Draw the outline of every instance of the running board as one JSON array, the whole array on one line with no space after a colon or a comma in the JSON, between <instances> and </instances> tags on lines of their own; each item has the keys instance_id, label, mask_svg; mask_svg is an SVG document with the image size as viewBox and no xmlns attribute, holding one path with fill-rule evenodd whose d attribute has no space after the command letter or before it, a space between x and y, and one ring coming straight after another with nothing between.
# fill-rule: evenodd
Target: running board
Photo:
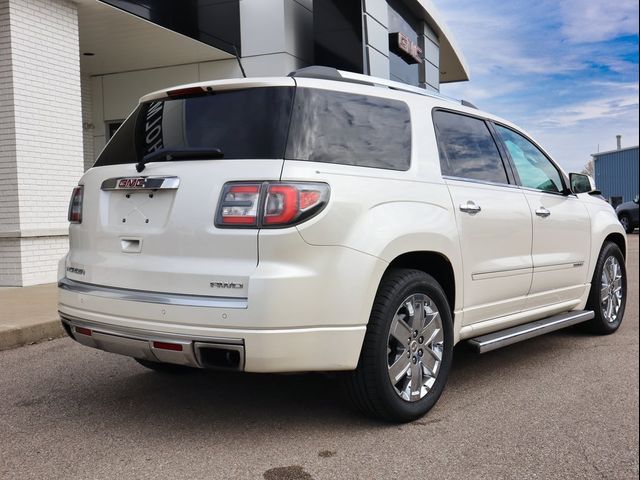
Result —
<instances>
[{"instance_id":1,"label":"running board","mask_svg":"<svg viewBox=\"0 0 640 480\"><path fill-rule=\"evenodd\" d=\"M594 311L573 311L556 315L539 320L481 336L469 339L468 342L478 353L484 353L541 335L583 322L594 318Z\"/></svg>"}]
</instances>

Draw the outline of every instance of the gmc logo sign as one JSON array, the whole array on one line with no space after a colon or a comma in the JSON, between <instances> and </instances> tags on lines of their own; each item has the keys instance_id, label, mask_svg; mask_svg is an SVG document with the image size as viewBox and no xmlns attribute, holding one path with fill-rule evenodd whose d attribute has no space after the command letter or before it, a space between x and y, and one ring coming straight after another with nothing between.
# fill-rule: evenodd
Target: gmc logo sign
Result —
<instances>
[{"instance_id":1,"label":"gmc logo sign","mask_svg":"<svg viewBox=\"0 0 640 480\"><path fill-rule=\"evenodd\" d=\"M402 33L398 32L389 34L389 47L391 51L401 57L407 64L419 64L423 63L423 50L415 43Z\"/></svg>"},{"instance_id":2,"label":"gmc logo sign","mask_svg":"<svg viewBox=\"0 0 640 480\"><path fill-rule=\"evenodd\" d=\"M120 179L117 185L117 189L127 189L144 188L145 184L146 178L142 177L136 178L124 178Z\"/></svg>"}]
</instances>

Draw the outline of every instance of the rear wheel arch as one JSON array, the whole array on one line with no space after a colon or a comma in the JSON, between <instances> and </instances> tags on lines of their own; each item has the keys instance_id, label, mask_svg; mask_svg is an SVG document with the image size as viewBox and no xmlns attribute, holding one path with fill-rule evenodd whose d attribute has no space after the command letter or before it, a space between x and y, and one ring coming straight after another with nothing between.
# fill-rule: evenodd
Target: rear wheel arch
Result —
<instances>
[{"instance_id":1,"label":"rear wheel arch","mask_svg":"<svg viewBox=\"0 0 640 480\"><path fill-rule=\"evenodd\" d=\"M401 254L391 261L387 268L385 273L392 269L405 268L420 270L432 276L440 285L444 291L452 313L452 315L455 308L456 295L455 272L452 263L446 256L438 252L432 251L414 251Z\"/></svg>"}]
</instances>

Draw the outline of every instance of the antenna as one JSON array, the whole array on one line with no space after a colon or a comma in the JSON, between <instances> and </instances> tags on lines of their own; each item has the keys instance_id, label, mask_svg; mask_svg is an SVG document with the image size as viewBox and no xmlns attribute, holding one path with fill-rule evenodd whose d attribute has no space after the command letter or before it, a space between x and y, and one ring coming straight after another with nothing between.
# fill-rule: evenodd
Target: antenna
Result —
<instances>
[{"instance_id":1,"label":"antenna","mask_svg":"<svg viewBox=\"0 0 640 480\"><path fill-rule=\"evenodd\" d=\"M240 56L237 48L234 43L233 47L235 54L236 59L239 65L239 66L244 78L247 78L245 71L241 62Z\"/></svg>"}]
</instances>

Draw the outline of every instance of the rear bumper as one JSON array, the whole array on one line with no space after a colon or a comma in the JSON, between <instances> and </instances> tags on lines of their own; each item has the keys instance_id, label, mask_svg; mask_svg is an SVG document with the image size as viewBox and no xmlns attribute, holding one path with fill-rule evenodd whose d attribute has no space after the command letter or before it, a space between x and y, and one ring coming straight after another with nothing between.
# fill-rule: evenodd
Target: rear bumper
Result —
<instances>
[{"instance_id":1,"label":"rear bumper","mask_svg":"<svg viewBox=\"0 0 640 480\"><path fill-rule=\"evenodd\" d=\"M351 370L356 367L366 327L333 327L267 330L249 330L214 328L186 334L172 333L166 329L161 330L143 329L120 326L110 323L102 323L60 312L61 320L69 336L84 345L109 352L147 360L184 365L200 368L220 368L251 372L286 372Z\"/></svg>"}]
</instances>

